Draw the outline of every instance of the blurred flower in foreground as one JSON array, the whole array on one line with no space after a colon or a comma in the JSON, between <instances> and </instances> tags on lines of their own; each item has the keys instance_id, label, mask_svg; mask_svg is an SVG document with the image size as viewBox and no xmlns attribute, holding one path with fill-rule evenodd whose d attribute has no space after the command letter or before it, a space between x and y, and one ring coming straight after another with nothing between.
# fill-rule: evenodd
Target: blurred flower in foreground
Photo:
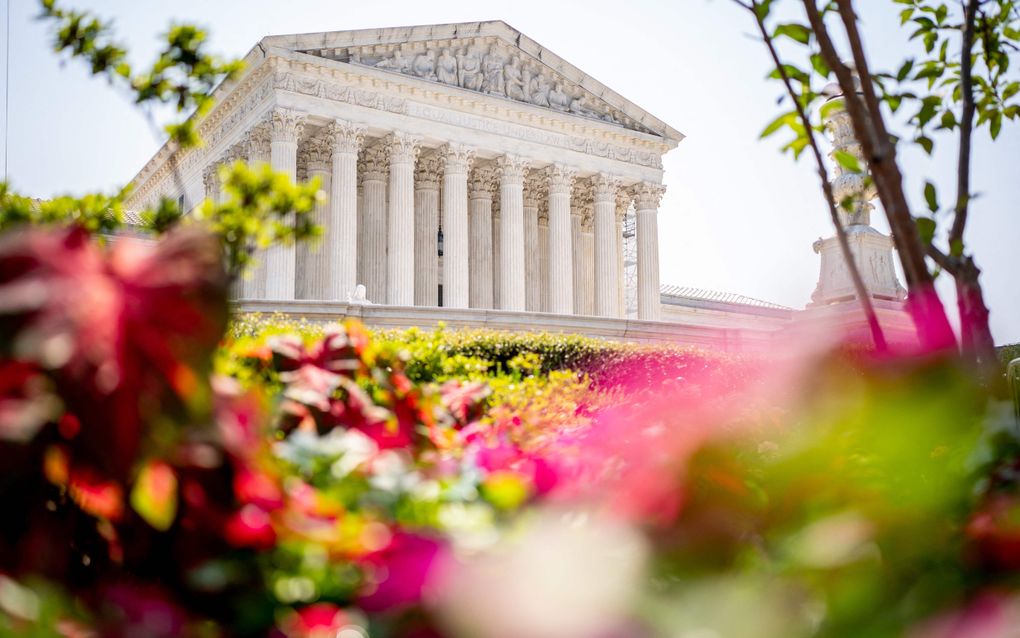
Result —
<instances>
[{"instance_id":1,"label":"blurred flower in foreground","mask_svg":"<svg viewBox=\"0 0 1020 638\"><path fill-rule=\"evenodd\" d=\"M577 511L569 513L553 510L544 510L525 518L495 546L481 554L451 558L440 571L437 581L440 613L455 634L485 638L590 638L615 635L627 622L633 596L644 580L647 548L641 535L634 529L615 520L599 518Z\"/></svg>"},{"instance_id":2,"label":"blurred flower in foreground","mask_svg":"<svg viewBox=\"0 0 1020 638\"><path fill-rule=\"evenodd\" d=\"M921 624L910 631L907 638L1020 638L1020 599L992 593L978 597L965 607L942 614L931 620Z\"/></svg>"},{"instance_id":3,"label":"blurred flower in foreground","mask_svg":"<svg viewBox=\"0 0 1020 638\"><path fill-rule=\"evenodd\" d=\"M50 376L67 409L82 426L71 433L76 438L71 463L88 463L118 479L125 480L138 453L140 430L146 417L170 412L208 395L204 369L226 323L225 278L218 242L197 227L174 232L158 243L122 238L108 252L79 227L59 230L11 232L0 238L0 353L16 361L34 364Z\"/></svg>"}]
</instances>

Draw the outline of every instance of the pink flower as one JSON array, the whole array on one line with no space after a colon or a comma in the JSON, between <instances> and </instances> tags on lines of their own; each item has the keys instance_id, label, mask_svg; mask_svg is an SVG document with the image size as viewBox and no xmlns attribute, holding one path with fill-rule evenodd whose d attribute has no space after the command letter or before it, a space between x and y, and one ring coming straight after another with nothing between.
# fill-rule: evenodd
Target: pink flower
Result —
<instances>
[{"instance_id":1,"label":"pink flower","mask_svg":"<svg viewBox=\"0 0 1020 638\"><path fill-rule=\"evenodd\" d=\"M334 638L341 629L352 624L350 617L343 609L331 603L316 603L296 610L286 616L279 627L287 638Z\"/></svg>"},{"instance_id":2,"label":"pink flower","mask_svg":"<svg viewBox=\"0 0 1020 638\"><path fill-rule=\"evenodd\" d=\"M269 513L255 505L250 504L243 507L232 515L227 521L224 528L224 536L229 543L237 547L245 547L260 550L265 550L275 546L276 536Z\"/></svg>"},{"instance_id":3,"label":"pink flower","mask_svg":"<svg viewBox=\"0 0 1020 638\"><path fill-rule=\"evenodd\" d=\"M432 569L443 547L438 540L413 533L398 531L393 534L389 544L381 550L366 555L361 561L365 572L365 583L358 597L359 606L370 612L383 612L412 606L420 602Z\"/></svg>"}]
</instances>

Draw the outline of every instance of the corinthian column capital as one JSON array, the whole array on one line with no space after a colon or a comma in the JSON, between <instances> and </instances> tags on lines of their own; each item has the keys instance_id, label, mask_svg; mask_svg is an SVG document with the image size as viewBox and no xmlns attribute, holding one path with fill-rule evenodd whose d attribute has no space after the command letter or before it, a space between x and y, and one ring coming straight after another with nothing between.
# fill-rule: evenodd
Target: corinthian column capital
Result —
<instances>
[{"instance_id":1,"label":"corinthian column capital","mask_svg":"<svg viewBox=\"0 0 1020 638\"><path fill-rule=\"evenodd\" d=\"M553 194L570 194L573 187L577 172L570 168L560 164L553 164L546 169L546 173L549 192Z\"/></svg>"},{"instance_id":2,"label":"corinthian column capital","mask_svg":"<svg viewBox=\"0 0 1020 638\"><path fill-rule=\"evenodd\" d=\"M395 131L385 138L384 143L389 154L390 164L405 163L414 163L420 151L420 138L403 132Z\"/></svg>"},{"instance_id":3,"label":"corinthian column capital","mask_svg":"<svg viewBox=\"0 0 1020 638\"><path fill-rule=\"evenodd\" d=\"M533 169L527 172L524 183L525 187L524 194L524 206L529 207L538 208L543 200L547 195L545 180L541 178L540 174L537 170Z\"/></svg>"},{"instance_id":4,"label":"corinthian column capital","mask_svg":"<svg viewBox=\"0 0 1020 638\"><path fill-rule=\"evenodd\" d=\"M269 121L262 121L254 126L246 133L244 141L247 153L250 161L269 161L271 149L272 129L272 123Z\"/></svg>"},{"instance_id":5,"label":"corinthian column capital","mask_svg":"<svg viewBox=\"0 0 1020 638\"><path fill-rule=\"evenodd\" d=\"M307 140L302 146L299 153L299 161L303 163L308 171L324 171L329 170L332 157L332 145L327 139L319 137Z\"/></svg>"},{"instance_id":6,"label":"corinthian column capital","mask_svg":"<svg viewBox=\"0 0 1020 638\"><path fill-rule=\"evenodd\" d=\"M365 127L347 121L338 119L331 122L326 128L324 137L330 145L334 153L342 153L357 154L362 146L364 139Z\"/></svg>"},{"instance_id":7,"label":"corinthian column capital","mask_svg":"<svg viewBox=\"0 0 1020 638\"><path fill-rule=\"evenodd\" d=\"M528 160L520 156L507 154L497 159L497 165L501 182L502 184L523 185L523 180L529 164Z\"/></svg>"},{"instance_id":8,"label":"corinthian column capital","mask_svg":"<svg viewBox=\"0 0 1020 638\"><path fill-rule=\"evenodd\" d=\"M388 154L384 144L377 143L364 149L362 160L362 166L359 166L359 172L365 179L375 181L386 181L389 170Z\"/></svg>"},{"instance_id":9,"label":"corinthian column capital","mask_svg":"<svg viewBox=\"0 0 1020 638\"><path fill-rule=\"evenodd\" d=\"M272 141L296 142L303 132L306 120L306 114L289 109L278 108L273 111L271 117L271 121Z\"/></svg>"},{"instance_id":10,"label":"corinthian column capital","mask_svg":"<svg viewBox=\"0 0 1020 638\"><path fill-rule=\"evenodd\" d=\"M632 192L637 210L649 210L658 208L662 197L665 191L665 186L661 184L646 182L641 182L632 187Z\"/></svg>"},{"instance_id":11,"label":"corinthian column capital","mask_svg":"<svg viewBox=\"0 0 1020 638\"><path fill-rule=\"evenodd\" d=\"M446 174L466 174L469 170L475 156L475 150L462 144L448 143L439 151L444 163L444 170Z\"/></svg>"},{"instance_id":12,"label":"corinthian column capital","mask_svg":"<svg viewBox=\"0 0 1020 638\"><path fill-rule=\"evenodd\" d=\"M471 172L468 184L469 196L470 199L487 199L491 200L493 197L493 185L496 179L495 169L490 166L479 166L474 168Z\"/></svg>"},{"instance_id":13,"label":"corinthian column capital","mask_svg":"<svg viewBox=\"0 0 1020 638\"><path fill-rule=\"evenodd\" d=\"M438 154L434 153L424 154L419 157L416 167L415 174L415 188L421 190L438 190L443 170L443 160Z\"/></svg>"},{"instance_id":14,"label":"corinthian column capital","mask_svg":"<svg viewBox=\"0 0 1020 638\"><path fill-rule=\"evenodd\" d=\"M617 178L603 174L597 174L591 178L592 190L593 197L595 202L614 202L620 182Z\"/></svg>"}]
</instances>

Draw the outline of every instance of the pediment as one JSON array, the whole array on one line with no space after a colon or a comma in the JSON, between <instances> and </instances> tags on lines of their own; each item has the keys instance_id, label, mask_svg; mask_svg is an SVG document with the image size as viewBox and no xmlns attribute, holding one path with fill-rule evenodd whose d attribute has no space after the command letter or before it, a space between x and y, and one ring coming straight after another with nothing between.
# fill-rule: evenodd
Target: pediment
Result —
<instances>
[{"instance_id":1,"label":"pediment","mask_svg":"<svg viewBox=\"0 0 1020 638\"><path fill-rule=\"evenodd\" d=\"M502 22L489 22L333 32L270 37L263 40L266 45L278 46L302 53L399 74L544 108L578 117L597 120L628 129L665 138L673 145L683 139L683 135Z\"/></svg>"}]
</instances>

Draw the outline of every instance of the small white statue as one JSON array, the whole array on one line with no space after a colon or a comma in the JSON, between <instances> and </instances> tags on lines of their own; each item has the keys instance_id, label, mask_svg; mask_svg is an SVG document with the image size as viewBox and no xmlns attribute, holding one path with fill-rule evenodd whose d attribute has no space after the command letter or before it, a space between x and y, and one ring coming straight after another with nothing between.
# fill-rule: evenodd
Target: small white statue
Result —
<instances>
[{"instance_id":1,"label":"small white statue","mask_svg":"<svg viewBox=\"0 0 1020 638\"><path fill-rule=\"evenodd\" d=\"M348 294L347 303L353 305L370 305L371 303L366 297L366 287L362 284L358 284L352 292Z\"/></svg>"}]
</instances>

